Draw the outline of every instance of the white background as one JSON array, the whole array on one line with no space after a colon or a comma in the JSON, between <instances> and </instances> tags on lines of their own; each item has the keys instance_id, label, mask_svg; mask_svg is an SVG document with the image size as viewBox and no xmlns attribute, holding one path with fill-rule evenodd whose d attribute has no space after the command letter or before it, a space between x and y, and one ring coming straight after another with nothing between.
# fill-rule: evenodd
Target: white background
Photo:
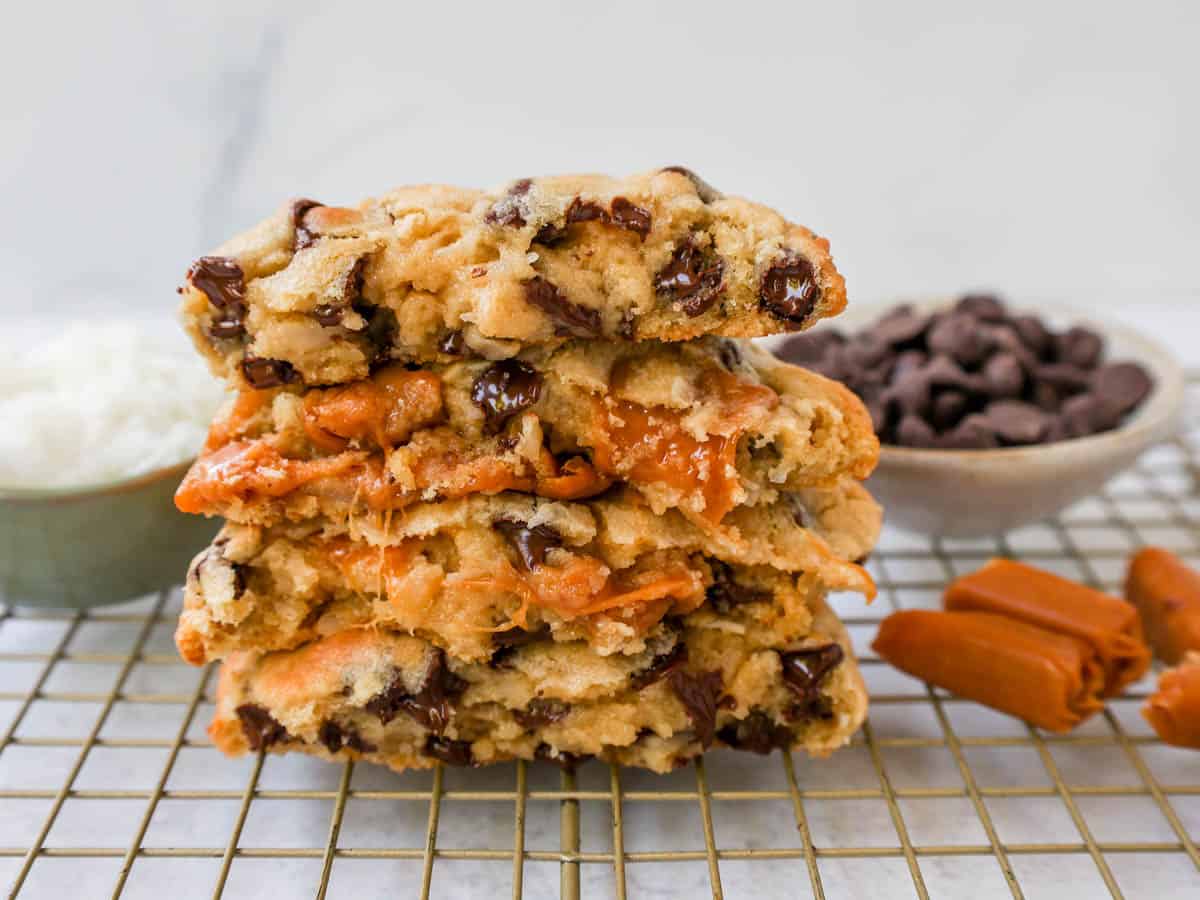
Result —
<instances>
[{"instance_id":1,"label":"white background","mask_svg":"<svg viewBox=\"0 0 1200 900\"><path fill-rule=\"evenodd\" d=\"M988 14L963 3L479 3L286 3L22 4L5 12L0 72L1 127L0 308L11 317L106 314L117 307L166 316L175 308L174 288L190 260L297 194L345 204L399 183L429 181L487 185L530 174L585 170L622 172L686 163L722 189L765 201L829 236L855 302L990 286L1029 304L1048 300L1131 315L1200 307L1200 175L1200 3L995 3Z\"/></svg>"}]
</instances>

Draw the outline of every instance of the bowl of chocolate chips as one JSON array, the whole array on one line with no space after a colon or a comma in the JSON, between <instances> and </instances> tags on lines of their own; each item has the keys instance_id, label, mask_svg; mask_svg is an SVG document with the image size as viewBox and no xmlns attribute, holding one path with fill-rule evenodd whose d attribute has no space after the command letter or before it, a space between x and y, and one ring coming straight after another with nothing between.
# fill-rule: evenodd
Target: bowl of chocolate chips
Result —
<instances>
[{"instance_id":1,"label":"bowl of chocolate chips","mask_svg":"<svg viewBox=\"0 0 1200 900\"><path fill-rule=\"evenodd\" d=\"M1176 427L1184 396L1184 372L1161 344L1131 329L1076 312L1041 305L1035 310L1017 310L991 294L971 294L958 299L907 303L880 310L855 310L837 320L840 327L822 327L781 340L772 348L782 358L847 384L866 404L882 444L880 463L869 484L894 525L931 535L960 538L993 535L1049 517L1100 488Z\"/></svg>"}]
</instances>

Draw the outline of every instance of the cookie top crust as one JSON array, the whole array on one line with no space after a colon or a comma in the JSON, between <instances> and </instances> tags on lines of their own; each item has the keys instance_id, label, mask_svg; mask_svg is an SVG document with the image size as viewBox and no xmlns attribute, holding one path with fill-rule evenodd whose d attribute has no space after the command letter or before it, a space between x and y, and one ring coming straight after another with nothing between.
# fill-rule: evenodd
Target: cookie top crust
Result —
<instances>
[{"instance_id":1,"label":"cookie top crust","mask_svg":"<svg viewBox=\"0 0 1200 900\"><path fill-rule=\"evenodd\" d=\"M352 208L330 207L309 199L288 202L277 214L192 264L181 287L184 324L217 373L234 382L262 388L287 383L326 385L364 378L375 364L387 360L426 363L470 356L507 359L529 345L553 345L570 338L681 341L709 334L744 338L803 329L844 309L846 290L824 239L761 204L720 193L685 168L671 167L620 179L592 174L520 179L492 192L430 184L400 188Z\"/></svg>"}]
</instances>

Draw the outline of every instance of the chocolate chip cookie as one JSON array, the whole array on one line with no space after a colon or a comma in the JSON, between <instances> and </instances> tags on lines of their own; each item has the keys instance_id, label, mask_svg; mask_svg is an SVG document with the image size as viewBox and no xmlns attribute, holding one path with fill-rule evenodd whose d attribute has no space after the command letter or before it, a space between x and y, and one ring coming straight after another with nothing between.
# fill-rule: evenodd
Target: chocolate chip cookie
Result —
<instances>
[{"instance_id":1,"label":"chocolate chip cookie","mask_svg":"<svg viewBox=\"0 0 1200 900\"><path fill-rule=\"evenodd\" d=\"M523 347L580 339L682 341L708 334L749 337L802 329L844 308L846 291L823 239L764 206L714 190L688 169L670 167L622 179L590 175L519 179L494 192L432 185L401 188L351 208L327 206L310 199L290 201L274 216L193 263L181 288L185 325L215 371L239 385L265 389L285 384L328 385L363 379L382 361L429 363L474 356L494 360L515 356Z\"/></svg>"}]
</instances>

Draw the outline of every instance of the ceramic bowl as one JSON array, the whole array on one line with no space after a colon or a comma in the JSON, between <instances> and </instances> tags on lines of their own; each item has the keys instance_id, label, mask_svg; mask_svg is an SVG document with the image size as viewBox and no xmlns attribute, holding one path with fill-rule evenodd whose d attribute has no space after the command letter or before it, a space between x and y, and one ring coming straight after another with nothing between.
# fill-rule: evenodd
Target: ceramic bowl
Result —
<instances>
[{"instance_id":1,"label":"ceramic bowl","mask_svg":"<svg viewBox=\"0 0 1200 900\"><path fill-rule=\"evenodd\" d=\"M1185 392L1184 371L1162 344L1130 328L1067 308L1041 306L1020 312L1034 312L1057 330L1076 323L1097 330L1106 340L1105 359L1137 361L1151 373L1156 385L1148 398L1118 429L1097 435L1045 445L984 450L941 450L883 446L877 470L866 485L884 508L888 524L932 536L964 538L994 535L1048 518L1096 491L1136 460L1141 453L1170 436L1177 427ZM870 323L889 307L869 307L850 310L831 326L851 332ZM918 308L931 311L951 305L945 299L914 303Z\"/></svg>"},{"instance_id":2,"label":"ceramic bowl","mask_svg":"<svg viewBox=\"0 0 1200 900\"><path fill-rule=\"evenodd\" d=\"M180 513L173 505L173 494L190 464L185 463L121 481L77 488L0 488L0 602L15 605L79 608L122 602L181 583L191 558L212 539L219 525L216 521Z\"/></svg>"}]
</instances>

